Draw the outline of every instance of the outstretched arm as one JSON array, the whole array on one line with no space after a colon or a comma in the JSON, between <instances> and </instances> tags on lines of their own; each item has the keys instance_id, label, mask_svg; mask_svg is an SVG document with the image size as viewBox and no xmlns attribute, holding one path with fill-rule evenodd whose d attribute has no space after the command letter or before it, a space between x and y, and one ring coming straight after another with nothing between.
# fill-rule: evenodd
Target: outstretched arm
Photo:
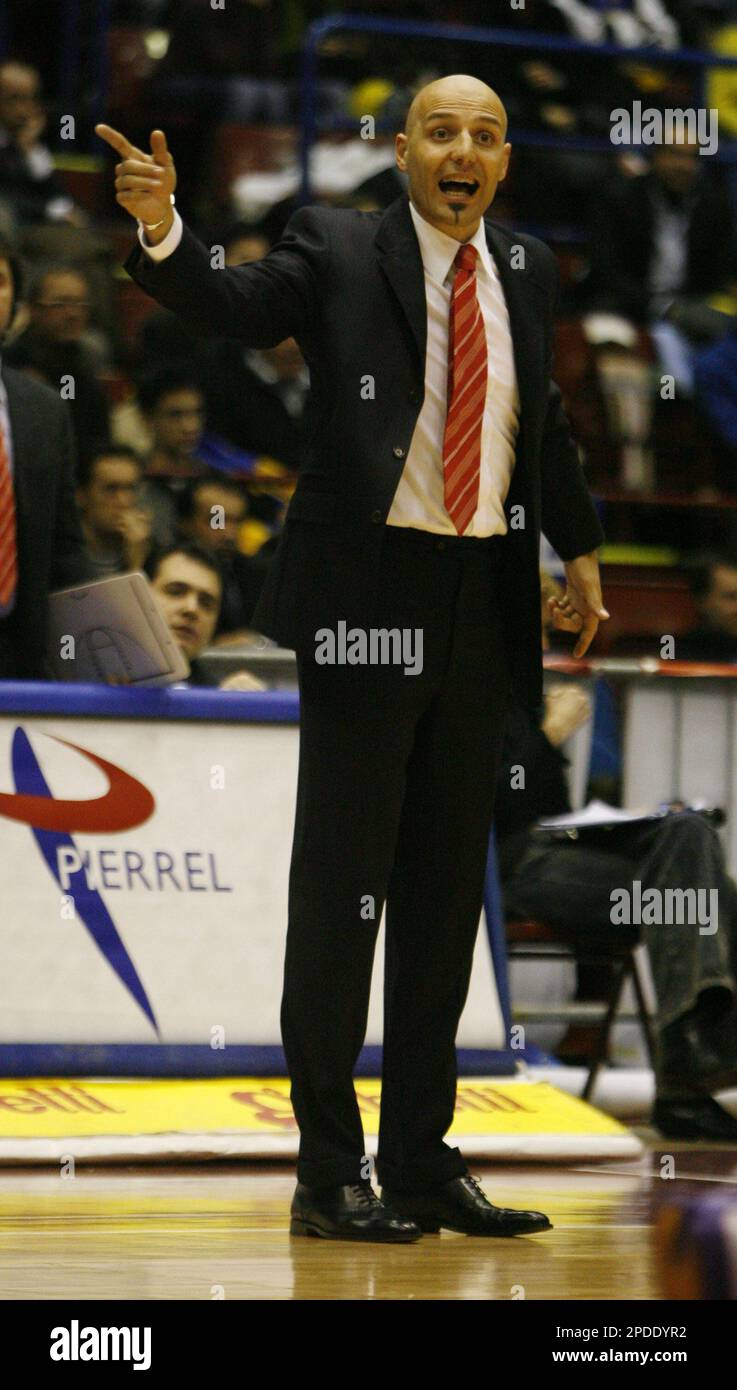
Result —
<instances>
[{"instance_id":1,"label":"outstretched arm","mask_svg":"<svg viewBox=\"0 0 737 1390\"><path fill-rule=\"evenodd\" d=\"M222 267L217 257L184 225L177 248L163 260L153 261L138 244L124 265L134 280L164 307L175 313L192 331L208 336L235 337L255 347L272 347L291 335L298 338L311 329L318 301L317 284L329 252L325 219L316 209L301 209L290 221L279 243L262 261L242 266ZM176 170L162 130L152 131L150 155L134 146L121 133L101 123L95 131L122 156L116 167L116 201L134 218L144 223L146 241L158 245L171 231L175 216L170 198L176 186Z\"/></svg>"}]
</instances>

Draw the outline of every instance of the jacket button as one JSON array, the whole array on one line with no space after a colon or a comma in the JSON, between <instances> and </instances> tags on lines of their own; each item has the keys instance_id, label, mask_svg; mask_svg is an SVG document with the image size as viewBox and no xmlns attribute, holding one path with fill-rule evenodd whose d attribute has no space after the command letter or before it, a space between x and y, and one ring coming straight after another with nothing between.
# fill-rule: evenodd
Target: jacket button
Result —
<instances>
[{"instance_id":1,"label":"jacket button","mask_svg":"<svg viewBox=\"0 0 737 1390\"><path fill-rule=\"evenodd\" d=\"M381 510L378 509L373 511L371 519L373 523L379 523L383 521L383 514Z\"/></svg>"},{"instance_id":2,"label":"jacket button","mask_svg":"<svg viewBox=\"0 0 737 1390\"><path fill-rule=\"evenodd\" d=\"M400 446L395 446L393 449L393 453L395 457L399 458L403 458L405 455L405 450Z\"/></svg>"}]
</instances>

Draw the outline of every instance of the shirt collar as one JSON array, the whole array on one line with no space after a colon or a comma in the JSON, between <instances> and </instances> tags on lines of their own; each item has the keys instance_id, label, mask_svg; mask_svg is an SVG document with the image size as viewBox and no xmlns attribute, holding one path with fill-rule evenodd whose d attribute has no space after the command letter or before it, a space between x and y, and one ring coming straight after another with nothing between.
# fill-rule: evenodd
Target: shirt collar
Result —
<instances>
[{"instance_id":1,"label":"shirt collar","mask_svg":"<svg viewBox=\"0 0 737 1390\"><path fill-rule=\"evenodd\" d=\"M419 243L424 267L430 277L442 285L447 278L459 249L460 243L431 225L415 208L410 199L409 206L411 215ZM497 271L487 243L484 222L482 218L474 235L467 244L474 246L478 253L478 263L490 278L497 278Z\"/></svg>"}]
</instances>

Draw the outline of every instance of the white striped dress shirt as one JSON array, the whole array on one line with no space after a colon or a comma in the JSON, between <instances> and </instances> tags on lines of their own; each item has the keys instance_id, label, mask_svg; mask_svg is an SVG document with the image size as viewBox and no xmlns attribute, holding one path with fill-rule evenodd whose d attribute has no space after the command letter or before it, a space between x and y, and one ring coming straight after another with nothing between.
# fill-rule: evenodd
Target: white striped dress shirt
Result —
<instances>
[{"instance_id":1,"label":"white striped dress shirt","mask_svg":"<svg viewBox=\"0 0 737 1390\"><path fill-rule=\"evenodd\" d=\"M458 534L444 504L443 444L447 409L448 335L451 291L455 272L453 263L460 244L425 221L410 202L410 211L419 242L424 269L427 310L427 343L425 369L425 398L386 524L452 535ZM487 336L488 382L482 429L478 507L464 535L479 537L507 533L503 508L512 475L519 418L519 398L508 312L498 272L486 241L483 220L470 242L477 250L477 294Z\"/></svg>"}]
</instances>

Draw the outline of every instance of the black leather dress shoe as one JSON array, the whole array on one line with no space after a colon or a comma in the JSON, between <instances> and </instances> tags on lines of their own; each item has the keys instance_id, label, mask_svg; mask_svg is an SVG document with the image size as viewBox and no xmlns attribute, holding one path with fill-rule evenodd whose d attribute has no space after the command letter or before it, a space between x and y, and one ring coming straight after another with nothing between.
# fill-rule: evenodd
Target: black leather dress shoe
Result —
<instances>
[{"instance_id":1,"label":"black leather dress shoe","mask_svg":"<svg viewBox=\"0 0 737 1390\"><path fill-rule=\"evenodd\" d=\"M737 1119L730 1114L711 1098L676 1099L656 1098L651 1117L651 1123L663 1137L698 1140L707 1140L737 1143Z\"/></svg>"},{"instance_id":2,"label":"black leather dress shoe","mask_svg":"<svg viewBox=\"0 0 737 1390\"><path fill-rule=\"evenodd\" d=\"M490 1204L475 1178L465 1174L428 1191L411 1194L398 1194L382 1188L381 1197L399 1215L416 1221L424 1233L437 1233L441 1227L471 1235L504 1237L534 1233L552 1228L550 1220L540 1212L497 1208Z\"/></svg>"},{"instance_id":3,"label":"black leather dress shoe","mask_svg":"<svg viewBox=\"0 0 737 1390\"><path fill-rule=\"evenodd\" d=\"M298 1183L291 1206L290 1234L322 1237L337 1240L355 1240L391 1243L413 1242L421 1237L421 1228L410 1220L401 1217L380 1201L369 1183L360 1183L319 1189Z\"/></svg>"},{"instance_id":4,"label":"black leather dress shoe","mask_svg":"<svg viewBox=\"0 0 737 1390\"><path fill-rule=\"evenodd\" d=\"M737 1085L737 1054L733 1040L727 1036L722 1041L715 1027L709 1030L692 1018L684 1018L663 1031L660 1045L659 1080L665 1091L692 1091L708 1097L713 1091Z\"/></svg>"}]
</instances>

